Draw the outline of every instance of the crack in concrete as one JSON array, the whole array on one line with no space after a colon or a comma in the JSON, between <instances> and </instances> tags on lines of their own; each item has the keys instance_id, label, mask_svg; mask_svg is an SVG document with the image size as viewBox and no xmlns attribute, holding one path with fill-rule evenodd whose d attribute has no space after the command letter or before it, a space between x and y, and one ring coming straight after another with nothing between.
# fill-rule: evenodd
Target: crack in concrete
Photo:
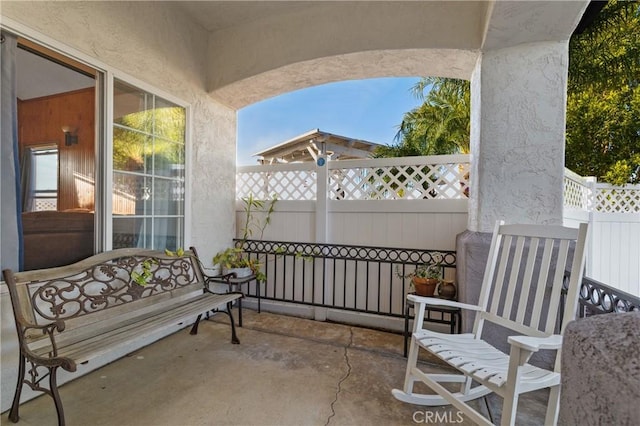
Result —
<instances>
[{"instance_id":1,"label":"crack in concrete","mask_svg":"<svg viewBox=\"0 0 640 426\"><path fill-rule=\"evenodd\" d=\"M352 366L350 363L348 353L348 349L352 347L353 343L353 339L354 335L352 327L349 327L350 335L350 339L348 344L344 348L344 356L345 362L347 366L347 371L345 375L338 381L335 396L330 406L331 412L325 423L325 426L329 425L332 419L336 415L334 407L338 400L340 394L342 390L342 383L347 380L350 376L352 370Z\"/></svg>"}]
</instances>

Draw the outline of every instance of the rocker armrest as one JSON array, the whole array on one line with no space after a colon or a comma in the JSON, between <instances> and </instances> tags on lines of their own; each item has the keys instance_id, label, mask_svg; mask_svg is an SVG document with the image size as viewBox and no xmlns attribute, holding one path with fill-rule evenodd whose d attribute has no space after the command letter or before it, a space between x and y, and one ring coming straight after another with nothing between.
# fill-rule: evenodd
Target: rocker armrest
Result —
<instances>
[{"instance_id":1,"label":"rocker armrest","mask_svg":"<svg viewBox=\"0 0 640 426\"><path fill-rule=\"evenodd\" d=\"M407 296L407 299L415 303L421 303L433 306L442 306L458 308L469 310L478 311L482 311L482 308L476 305L472 305L455 301L445 299L430 297L419 296L411 294Z\"/></svg>"},{"instance_id":2,"label":"rocker armrest","mask_svg":"<svg viewBox=\"0 0 640 426\"><path fill-rule=\"evenodd\" d=\"M536 352L541 349L548 349L557 350L561 348L562 344L562 335L553 335L545 337L517 336L512 336L508 337L508 343L510 344L532 352Z\"/></svg>"}]
</instances>

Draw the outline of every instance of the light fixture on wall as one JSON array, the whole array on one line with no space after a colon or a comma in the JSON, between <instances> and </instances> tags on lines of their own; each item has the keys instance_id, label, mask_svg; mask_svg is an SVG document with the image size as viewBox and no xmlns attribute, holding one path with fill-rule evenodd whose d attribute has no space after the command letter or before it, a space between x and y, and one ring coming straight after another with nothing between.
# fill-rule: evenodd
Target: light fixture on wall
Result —
<instances>
[{"instance_id":1,"label":"light fixture on wall","mask_svg":"<svg viewBox=\"0 0 640 426\"><path fill-rule=\"evenodd\" d=\"M64 126L63 125L62 130L64 132L65 138L65 146L70 146L78 143L77 129L73 128L69 126Z\"/></svg>"}]
</instances>

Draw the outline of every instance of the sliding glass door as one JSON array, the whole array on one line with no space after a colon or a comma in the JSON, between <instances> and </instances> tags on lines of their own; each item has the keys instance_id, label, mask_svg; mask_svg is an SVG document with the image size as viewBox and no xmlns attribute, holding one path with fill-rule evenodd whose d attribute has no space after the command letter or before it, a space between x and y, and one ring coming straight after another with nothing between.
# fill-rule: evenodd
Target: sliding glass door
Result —
<instances>
[{"instance_id":1,"label":"sliding glass door","mask_svg":"<svg viewBox=\"0 0 640 426\"><path fill-rule=\"evenodd\" d=\"M173 250L184 245L185 197L185 144L186 112L185 108L119 80L114 81L113 112L113 145L112 242L113 248L138 247L162 250L166 248Z\"/></svg>"},{"instance_id":2,"label":"sliding glass door","mask_svg":"<svg viewBox=\"0 0 640 426\"><path fill-rule=\"evenodd\" d=\"M8 187L18 189L11 206L17 231L15 240L8 244L17 253L10 267L27 270L68 264L105 250L128 247L174 250L185 245L185 141L187 109L169 95L157 95L152 87L140 88L115 70L97 68L30 40L6 33L12 43L3 43L3 58L11 56L16 71L7 78L13 91L2 98L14 107L2 109L14 111L17 130L17 140L7 137L7 143L16 142L16 156L21 163Z\"/></svg>"}]
</instances>

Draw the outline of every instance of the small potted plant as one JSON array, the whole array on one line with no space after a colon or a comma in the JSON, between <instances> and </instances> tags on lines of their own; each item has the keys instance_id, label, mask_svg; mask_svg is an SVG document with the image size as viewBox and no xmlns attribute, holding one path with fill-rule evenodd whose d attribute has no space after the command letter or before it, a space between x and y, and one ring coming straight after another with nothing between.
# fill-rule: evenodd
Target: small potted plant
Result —
<instances>
[{"instance_id":1,"label":"small potted plant","mask_svg":"<svg viewBox=\"0 0 640 426\"><path fill-rule=\"evenodd\" d=\"M410 278L416 294L420 296L433 296L436 288L442 277L442 253L434 253L432 256L432 261L417 265L414 271L404 275L399 275L403 278Z\"/></svg>"},{"instance_id":2,"label":"small potted plant","mask_svg":"<svg viewBox=\"0 0 640 426\"><path fill-rule=\"evenodd\" d=\"M244 225L242 229L242 238L239 242L236 247L231 247L216 253L213 259L213 264L220 266L220 272L224 275L234 272L237 278L247 277L254 274L258 282L262 282L266 281L266 276L261 268L262 263L256 258L252 259L242 248L247 239L253 236L255 230L259 235L258 239L262 239L266 227L270 224L271 216L275 209L275 205L277 201L277 197L274 194L270 200L258 200L251 194L243 198L244 210ZM259 217L254 216L257 213L264 213L264 217L261 221Z\"/></svg>"},{"instance_id":3,"label":"small potted plant","mask_svg":"<svg viewBox=\"0 0 640 426\"><path fill-rule=\"evenodd\" d=\"M226 275L230 273L235 273L237 278L245 277L254 274L258 281L264 281L266 278L260 268L261 265L258 259L249 259L246 253L240 247L232 247L219 252L213 257L213 263L220 266L222 275Z\"/></svg>"}]
</instances>

